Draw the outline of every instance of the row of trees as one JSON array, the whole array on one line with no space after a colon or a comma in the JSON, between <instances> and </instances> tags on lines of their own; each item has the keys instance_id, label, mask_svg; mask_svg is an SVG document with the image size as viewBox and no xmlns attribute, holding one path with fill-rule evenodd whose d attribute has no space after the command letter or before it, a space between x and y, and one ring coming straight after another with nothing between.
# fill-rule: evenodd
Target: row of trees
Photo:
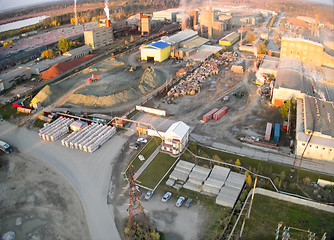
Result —
<instances>
[{"instance_id":1,"label":"row of trees","mask_svg":"<svg viewBox=\"0 0 334 240\"><path fill-rule=\"evenodd\" d=\"M58 49L63 53L67 52L69 49L74 48L72 47L76 44L74 42L70 41L66 38L62 37L60 41L58 43ZM42 58L48 59L55 58L56 54L55 53L52 49L47 49L49 50L44 51L41 55Z\"/></svg>"},{"instance_id":2,"label":"row of trees","mask_svg":"<svg viewBox=\"0 0 334 240\"><path fill-rule=\"evenodd\" d=\"M13 45L13 41L11 40L9 41L4 43L3 46L5 48L9 46Z\"/></svg>"}]
</instances>

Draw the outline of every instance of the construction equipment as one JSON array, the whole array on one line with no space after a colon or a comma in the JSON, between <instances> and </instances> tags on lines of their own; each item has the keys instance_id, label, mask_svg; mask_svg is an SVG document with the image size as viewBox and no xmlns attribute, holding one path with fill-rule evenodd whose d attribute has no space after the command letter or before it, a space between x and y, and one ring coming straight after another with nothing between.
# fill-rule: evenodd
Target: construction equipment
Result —
<instances>
[{"instance_id":1,"label":"construction equipment","mask_svg":"<svg viewBox=\"0 0 334 240\"><path fill-rule=\"evenodd\" d=\"M88 78L88 83L95 82L99 80L101 78L99 76L92 74L92 77L90 78Z\"/></svg>"}]
</instances>

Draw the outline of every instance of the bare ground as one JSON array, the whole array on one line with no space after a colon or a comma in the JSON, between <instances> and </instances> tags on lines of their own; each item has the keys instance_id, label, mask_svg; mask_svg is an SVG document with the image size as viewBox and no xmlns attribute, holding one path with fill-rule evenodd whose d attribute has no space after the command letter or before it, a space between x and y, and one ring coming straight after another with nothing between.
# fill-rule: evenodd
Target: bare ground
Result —
<instances>
[{"instance_id":1,"label":"bare ground","mask_svg":"<svg viewBox=\"0 0 334 240\"><path fill-rule=\"evenodd\" d=\"M69 184L59 175L42 163L32 158L28 158L16 151L8 155L0 153L0 159L5 163L5 167L0 172L1 183L0 184L0 231L2 234L8 231L15 231L17 239L90 239L90 236L87 224L80 200Z\"/></svg>"}]
</instances>

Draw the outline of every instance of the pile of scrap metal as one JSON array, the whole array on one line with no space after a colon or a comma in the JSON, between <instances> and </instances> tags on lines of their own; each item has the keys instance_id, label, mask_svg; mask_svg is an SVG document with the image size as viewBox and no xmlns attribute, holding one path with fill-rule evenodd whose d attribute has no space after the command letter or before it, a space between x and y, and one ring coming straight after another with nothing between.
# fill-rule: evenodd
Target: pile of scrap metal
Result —
<instances>
[{"instance_id":1,"label":"pile of scrap metal","mask_svg":"<svg viewBox=\"0 0 334 240\"><path fill-rule=\"evenodd\" d=\"M173 87L167 94L170 97L176 97L188 95L193 95L196 93L200 92L200 91L202 84L206 79L206 78L219 73L218 67L223 64L226 63L222 60L218 60L212 58L204 63L192 73L187 76L186 78L181 80L179 84Z\"/></svg>"}]
</instances>

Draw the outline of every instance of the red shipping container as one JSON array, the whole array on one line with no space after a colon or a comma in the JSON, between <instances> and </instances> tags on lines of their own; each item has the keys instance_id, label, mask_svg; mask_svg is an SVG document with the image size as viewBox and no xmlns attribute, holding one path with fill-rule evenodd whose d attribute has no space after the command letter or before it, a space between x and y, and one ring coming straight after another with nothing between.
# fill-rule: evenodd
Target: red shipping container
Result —
<instances>
[{"instance_id":1,"label":"red shipping container","mask_svg":"<svg viewBox=\"0 0 334 240\"><path fill-rule=\"evenodd\" d=\"M213 115L213 119L217 121L218 120L228 112L228 107L224 107L222 108L215 113Z\"/></svg>"},{"instance_id":2,"label":"red shipping container","mask_svg":"<svg viewBox=\"0 0 334 240\"><path fill-rule=\"evenodd\" d=\"M209 112L204 115L203 114L202 120L205 122L207 122L211 120L213 116L214 113L218 111L218 109L216 108L214 109L213 109Z\"/></svg>"}]
</instances>

